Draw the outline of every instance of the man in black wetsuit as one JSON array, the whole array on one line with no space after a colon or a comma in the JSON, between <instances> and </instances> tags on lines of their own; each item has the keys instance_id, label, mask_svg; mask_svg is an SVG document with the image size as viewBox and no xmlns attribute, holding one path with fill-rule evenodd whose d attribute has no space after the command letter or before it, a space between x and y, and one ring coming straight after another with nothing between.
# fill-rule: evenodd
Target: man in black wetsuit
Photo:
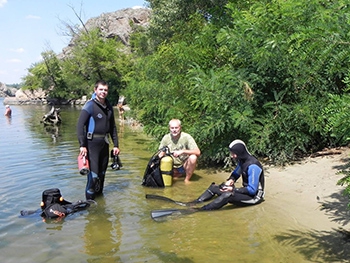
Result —
<instances>
[{"instance_id":1,"label":"man in black wetsuit","mask_svg":"<svg viewBox=\"0 0 350 263\"><path fill-rule=\"evenodd\" d=\"M229 203L240 205L251 205L260 203L263 201L264 193L264 174L262 165L256 158L249 153L244 142L240 140L234 140L229 146L229 150L232 158L233 158L237 161L237 165L231 175L224 184L220 185L213 183L210 186L195 202L197 203L209 200L216 195L219 196L210 203L200 208L200 210L213 210L218 209ZM243 187L237 188L233 185L241 175Z\"/></svg>"},{"instance_id":2,"label":"man in black wetsuit","mask_svg":"<svg viewBox=\"0 0 350 263\"><path fill-rule=\"evenodd\" d=\"M118 155L120 151L118 147L118 138L113 109L107 98L108 92L108 85L105 81L101 80L96 82L94 89L95 94L93 99L86 102L80 114L77 127L77 133L80 146L80 155L87 156L90 164L90 171L87 176L86 195L87 200L91 199L93 200L97 194L101 194L103 191L105 177L105 173L107 169L109 157L109 134L114 145L113 150L114 155Z\"/></svg>"}]
</instances>

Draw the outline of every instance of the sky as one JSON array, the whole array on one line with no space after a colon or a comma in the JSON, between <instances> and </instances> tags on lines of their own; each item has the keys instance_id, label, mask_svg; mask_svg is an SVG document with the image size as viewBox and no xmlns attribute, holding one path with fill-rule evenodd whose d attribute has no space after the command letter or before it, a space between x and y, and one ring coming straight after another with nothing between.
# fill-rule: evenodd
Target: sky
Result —
<instances>
[{"instance_id":1,"label":"sky","mask_svg":"<svg viewBox=\"0 0 350 263\"><path fill-rule=\"evenodd\" d=\"M68 45L70 38L63 35L64 29L62 21L72 24L80 24L72 9L73 8L81 17L84 23L90 18L99 16L103 13L113 12L125 8L140 7L144 7L146 1L142 0L0 0L0 30L1 34L0 41L0 82L7 84L18 84L22 82L22 78L28 73L27 69L35 63L41 61L41 53L47 50L52 50L57 54L61 53L62 49Z\"/></svg>"}]
</instances>

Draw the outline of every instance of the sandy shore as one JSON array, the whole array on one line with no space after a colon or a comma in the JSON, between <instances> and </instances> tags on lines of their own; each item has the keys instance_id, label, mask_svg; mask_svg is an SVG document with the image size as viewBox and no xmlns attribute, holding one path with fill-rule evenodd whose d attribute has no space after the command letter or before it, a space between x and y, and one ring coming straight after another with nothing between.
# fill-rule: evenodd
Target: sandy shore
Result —
<instances>
[{"instance_id":1,"label":"sandy shore","mask_svg":"<svg viewBox=\"0 0 350 263\"><path fill-rule=\"evenodd\" d=\"M350 148L342 148L331 154L312 158L312 157L307 158L299 163L280 168L274 167L265 167L266 173L266 201L275 206L304 227L324 231L341 228L346 229L346 225L350 222L350 214L347 205L350 200L341 194L346 187L337 185L338 180L345 175L338 172L349 166L350 158Z\"/></svg>"}]
</instances>

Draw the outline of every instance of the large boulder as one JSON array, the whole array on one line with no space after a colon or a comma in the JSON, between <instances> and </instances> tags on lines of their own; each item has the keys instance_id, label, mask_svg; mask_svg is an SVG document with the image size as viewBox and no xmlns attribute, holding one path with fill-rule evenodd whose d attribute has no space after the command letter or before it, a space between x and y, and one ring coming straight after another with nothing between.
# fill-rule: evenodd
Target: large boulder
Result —
<instances>
[{"instance_id":1,"label":"large boulder","mask_svg":"<svg viewBox=\"0 0 350 263\"><path fill-rule=\"evenodd\" d=\"M120 40L124 45L129 46L129 37L133 30L133 26L141 26L143 27L148 26L149 22L150 14L151 10L146 8L127 8L129 9L124 9L114 12L101 14L99 17L89 19L84 26L88 29L95 28L99 28L101 32L105 38L115 38Z\"/></svg>"}]
</instances>

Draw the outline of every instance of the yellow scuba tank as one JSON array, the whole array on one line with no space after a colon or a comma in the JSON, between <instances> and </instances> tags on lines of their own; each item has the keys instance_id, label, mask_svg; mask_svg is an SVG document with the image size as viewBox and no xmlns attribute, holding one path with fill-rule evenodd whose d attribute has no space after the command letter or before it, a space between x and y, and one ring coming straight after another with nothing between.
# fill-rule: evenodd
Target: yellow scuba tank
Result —
<instances>
[{"instance_id":1,"label":"yellow scuba tank","mask_svg":"<svg viewBox=\"0 0 350 263\"><path fill-rule=\"evenodd\" d=\"M172 186L173 165L173 160L171 156L166 156L162 158L160 162L160 168L164 184L164 186Z\"/></svg>"}]
</instances>

